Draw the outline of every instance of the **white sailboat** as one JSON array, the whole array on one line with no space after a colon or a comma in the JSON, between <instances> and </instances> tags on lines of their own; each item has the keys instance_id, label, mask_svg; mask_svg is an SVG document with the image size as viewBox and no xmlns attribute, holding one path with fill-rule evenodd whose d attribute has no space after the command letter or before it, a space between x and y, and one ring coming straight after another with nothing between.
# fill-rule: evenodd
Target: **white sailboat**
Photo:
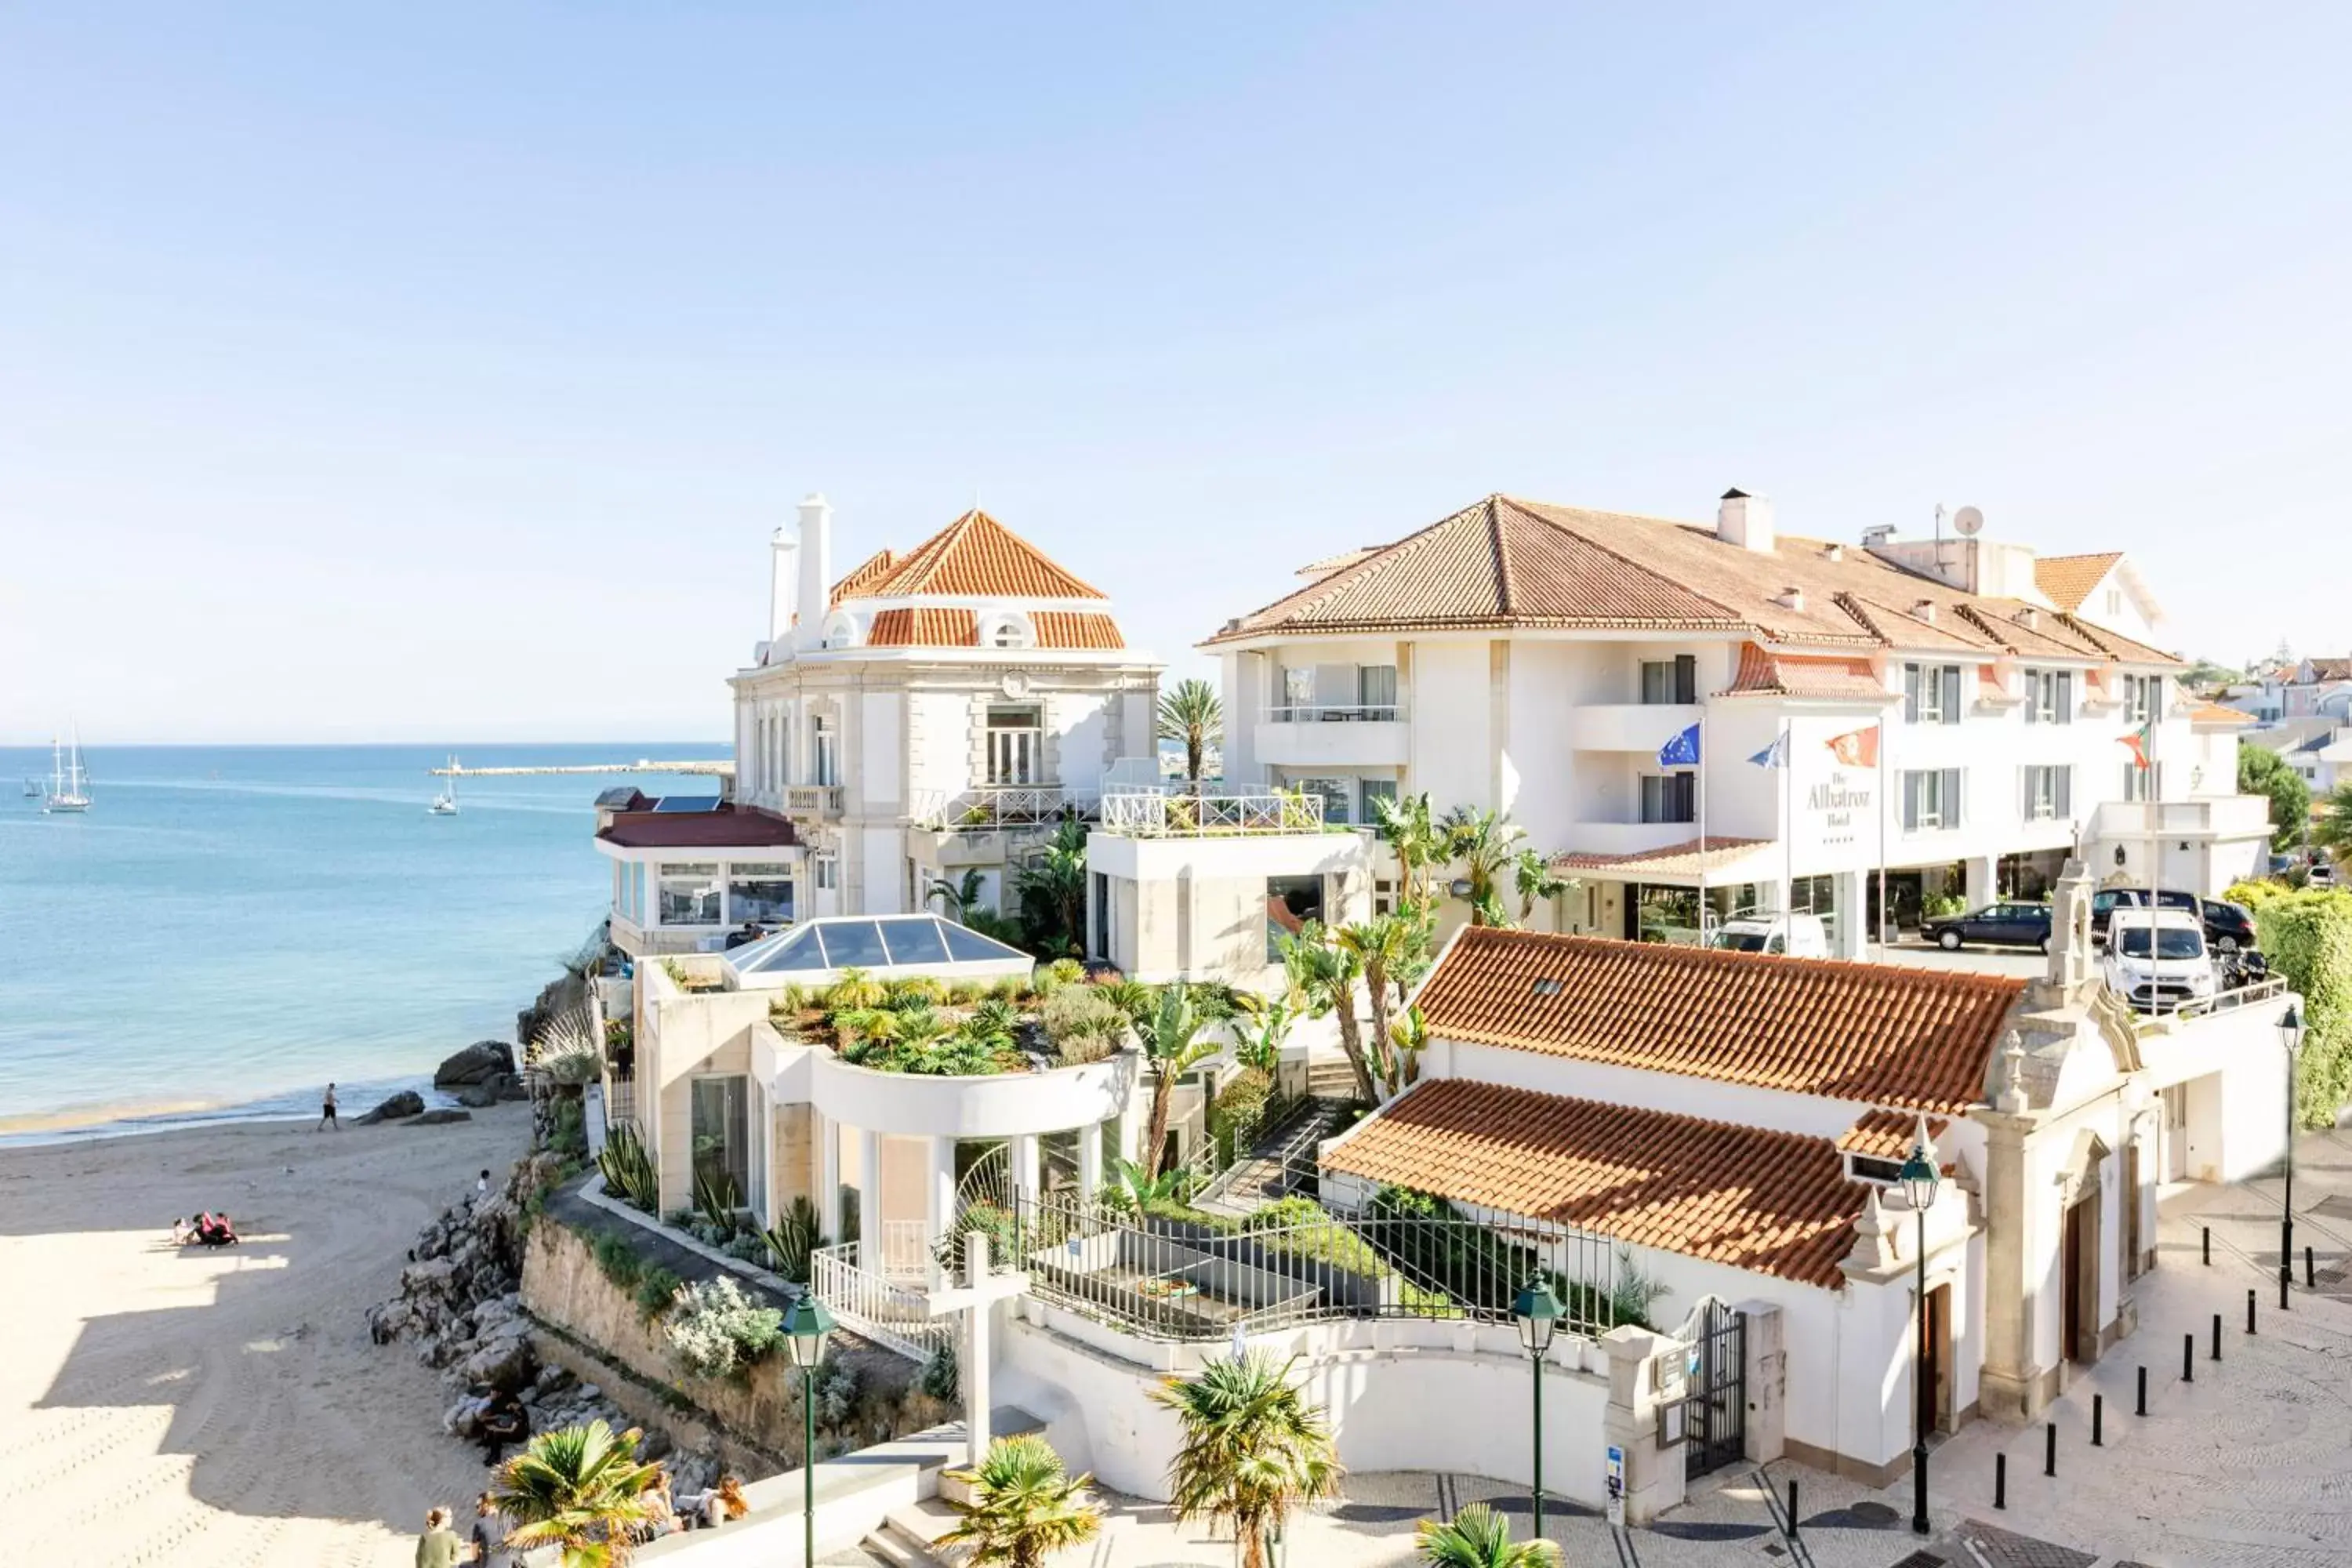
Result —
<instances>
[{"instance_id":1,"label":"white sailboat","mask_svg":"<svg viewBox=\"0 0 2352 1568\"><path fill-rule=\"evenodd\" d=\"M459 811L456 792L456 781L458 764L454 753L448 760L448 782L440 795L435 798L428 809L430 815L446 816L457 815Z\"/></svg>"},{"instance_id":2,"label":"white sailboat","mask_svg":"<svg viewBox=\"0 0 2352 1568\"><path fill-rule=\"evenodd\" d=\"M88 811L91 804L88 792L87 777L79 754L78 730L68 749L53 736L53 765L51 781L42 806L45 813L77 814Z\"/></svg>"}]
</instances>

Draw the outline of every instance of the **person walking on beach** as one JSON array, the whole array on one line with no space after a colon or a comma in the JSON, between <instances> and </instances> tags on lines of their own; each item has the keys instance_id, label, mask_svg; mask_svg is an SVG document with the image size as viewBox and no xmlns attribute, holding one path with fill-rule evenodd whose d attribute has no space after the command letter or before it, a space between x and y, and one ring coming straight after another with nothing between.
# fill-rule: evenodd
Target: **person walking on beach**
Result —
<instances>
[{"instance_id":1,"label":"person walking on beach","mask_svg":"<svg viewBox=\"0 0 2352 1568\"><path fill-rule=\"evenodd\" d=\"M340 1132L335 1084L331 1081L326 1088L322 1100L322 1116L313 1131L331 1126Z\"/></svg>"},{"instance_id":2,"label":"person walking on beach","mask_svg":"<svg viewBox=\"0 0 2352 1568\"><path fill-rule=\"evenodd\" d=\"M447 1508L435 1507L427 1511L425 1531L418 1541L415 1560L415 1568L458 1568L467 1559L468 1549L450 1529L451 1516Z\"/></svg>"}]
</instances>

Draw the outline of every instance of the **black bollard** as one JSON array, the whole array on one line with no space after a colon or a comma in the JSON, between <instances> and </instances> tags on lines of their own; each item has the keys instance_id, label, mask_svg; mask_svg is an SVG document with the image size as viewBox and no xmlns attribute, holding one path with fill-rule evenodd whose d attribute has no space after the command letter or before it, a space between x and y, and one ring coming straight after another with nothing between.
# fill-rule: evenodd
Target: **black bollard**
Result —
<instances>
[{"instance_id":1,"label":"black bollard","mask_svg":"<svg viewBox=\"0 0 2352 1568\"><path fill-rule=\"evenodd\" d=\"M2217 1312L2212 1319L2210 1360L2219 1362L2221 1358L2221 1317ZM2249 1312L2251 1331L2252 1305L2250 1301Z\"/></svg>"},{"instance_id":2,"label":"black bollard","mask_svg":"<svg viewBox=\"0 0 2352 1568\"><path fill-rule=\"evenodd\" d=\"M2251 1336L2256 1332L2256 1292L2250 1289L2247 1295L2247 1334Z\"/></svg>"},{"instance_id":3,"label":"black bollard","mask_svg":"<svg viewBox=\"0 0 2352 1568\"><path fill-rule=\"evenodd\" d=\"M2211 1267L2210 1226L2202 1226L2202 1261L2204 1266Z\"/></svg>"},{"instance_id":4,"label":"black bollard","mask_svg":"<svg viewBox=\"0 0 2352 1568\"><path fill-rule=\"evenodd\" d=\"M1996 1460L1993 1506L1997 1510L2006 1510L2006 1453L1996 1452Z\"/></svg>"},{"instance_id":5,"label":"black bollard","mask_svg":"<svg viewBox=\"0 0 2352 1568\"><path fill-rule=\"evenodd\" d=\"M2184 1334L2183 1370L2181 1381L2185 1384L2193 1384L2193 1364L2194 1337L2193 1333Z\"/></svg>"},{"instance_id":6,"label":"black bollard","mask_svg":"<svg viewBox=\"0 0 2352 1568\"><path fill-rule=\"evenodd\" d=\"M2057 1453L2057 1435L2054 1422L2045 1423L2045 1477L2054 1477Z\"/></svg>"},{"instance_id":7,"label":"black bollard","mask_svg":"<svg viewBox=\"0 0 2352 1568\"><path fill-rule=\"evenodd\" d=\"M2143 1363L2137 1369L2137 1393L2136 1415L2142 1417L2147 1416L2147 1370Z\"/></svg>"},{"instance_id":8,"label":"black bollard","mask_svg":"<svg viewBox=\"0 0 2352 1568\"><path fill-rule=\"evenodd\" d=\"M2091 1446L2103 1447L2103 1395L2095 1394L2093 1397L2092 1414Z\"/></svg>"},{"instance_id":9,"label":"black bollard","mask_svg":"<svg viewBox=\"0 0 2352 1568\"><path fill-rule=\"evenodd\" d=\"M2305 1254L2306 1289L2315 1289L2315 1249L2306 1244Z\"/></svg>"},{"instance_id":10,"label":"black bollard","mask_svg":"<svg viewBox=\"0 0 2352 1568\"><path fill-rule=\"evenodd\" d=\"M1791 1541L1796 1540L1799 1530L1799 1482L1794 1477L1788 1481L1788 1502L1789 1531Z\"/></svg>"}]
</instances>

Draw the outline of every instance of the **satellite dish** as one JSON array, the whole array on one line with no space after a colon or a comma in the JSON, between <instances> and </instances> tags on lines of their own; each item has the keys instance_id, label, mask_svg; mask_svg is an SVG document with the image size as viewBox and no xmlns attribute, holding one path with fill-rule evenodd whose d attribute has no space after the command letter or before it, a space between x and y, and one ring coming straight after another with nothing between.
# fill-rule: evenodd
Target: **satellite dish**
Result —
<instances>
[{"instance_id":1,"label":"satellite dish","mask_svg":"<svg viewBox=\"0 0 2352 1568\"><path fill-rule=\"evenodd\" d=\"M1974 506L1962 506L1953 516L1952 524L1956 532L1962 537L1973 537L1982 531L1984 519L1981 511Z\"/></svg>"}]
</instances>

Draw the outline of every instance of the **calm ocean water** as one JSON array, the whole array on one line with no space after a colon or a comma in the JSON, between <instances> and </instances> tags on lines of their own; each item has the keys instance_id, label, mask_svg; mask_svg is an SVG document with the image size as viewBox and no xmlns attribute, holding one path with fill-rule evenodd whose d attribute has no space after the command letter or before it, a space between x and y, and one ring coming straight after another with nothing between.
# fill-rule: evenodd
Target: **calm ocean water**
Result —
<instances>
[{"instance_id":1,"label":"calm ocean water","mask_svg":"<svg viewBox=\"0 0 2352 1568\"><path fill-rule=\"evenodd\" d=\"M511 1039L514 1017L605 912L610 866L590 845L593 795L620 781L656 793L715 794L717 781L646 775L560 775L460 781L460 816L428 816L446 748L369 747L95 748L85 753L95 805L85 816L48 816L21 793L25 777L47 777L48 752L0 748L0 1131L23 1133L31 1117L131 1127L314 1110L320 1087L337 1079L352 1114L394 1086L414 1085L446 1054L478 1038ZM722 742L463 747L467 767L724 757Z\"/></svg>"}]
</instances>

